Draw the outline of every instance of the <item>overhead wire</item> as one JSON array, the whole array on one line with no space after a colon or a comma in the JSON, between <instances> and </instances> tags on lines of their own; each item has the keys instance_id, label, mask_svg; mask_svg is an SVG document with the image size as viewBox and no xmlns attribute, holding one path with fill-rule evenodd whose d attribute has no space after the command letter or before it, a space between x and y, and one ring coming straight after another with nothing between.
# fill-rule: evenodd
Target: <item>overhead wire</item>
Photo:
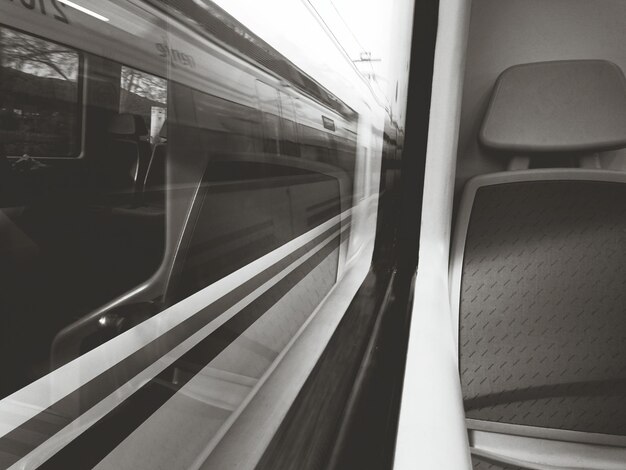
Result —
<instances>
[{"instance_id":1,"label":"overhead wire","mask_svg":"<svg viewBox=\"0 0 626 470\"><path fill-rule=\"evenodd\" d=\"M321 24L326 32L331 36L331 38L340 49L358 75L370 90L375 98L383 107L387 108L390 103L380 103L378 93L375 92L371 82L355 64L350 55L344 47L320 13L310 0L302 0L314 13L316 18ZM384 97L384 93L374 78L379 91ZM345 25L345 20L340 16ZM333 4L333 6L336 11L336 7ZM372 69L373 74L374 76L373 67Z\"/></svg>"},{"instance_id":2,"label":"overhead wire","mask_svg":"<svg viewBox=\"0 0 626 470\"><path fill-rule=\"evenodd\" d=\"M348 24L332 0L328 0L331 5L345 26L347 30L348 30L360 48L362 52L367 52L367 50L362 44L349 26Z\"/></svg>"},{"instance_id":3,"label":"overhead wire","mask_svg":"<svg viewBox=\"0 0 626 470\"><path fill-rule=\"evenodd\" d=\"M328 0L340 19L363 53L368 53L368 50L364 47L343 16L333 1L334 0ZM361 60L367 62L371 71L371 80L373 80L380 93L385 97L385 94L381 86L376 77L376 72L374 68L371 60Z\"/></svg>"}]
</instances>

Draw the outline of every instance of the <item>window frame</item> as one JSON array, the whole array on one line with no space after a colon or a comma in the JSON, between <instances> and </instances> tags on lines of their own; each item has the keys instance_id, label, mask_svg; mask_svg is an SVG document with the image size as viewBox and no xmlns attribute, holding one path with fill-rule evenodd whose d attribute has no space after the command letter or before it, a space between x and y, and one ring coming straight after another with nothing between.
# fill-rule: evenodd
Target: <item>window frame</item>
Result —
<instances>
[{"instance_id":1,"label":"window frame","mask_svg":"<svg viewBox=\"0 0 626 470\"><path fill-rule=\"evenodd\" d=\"M80 160L85 157L86 117L87 94L86 78L88 69L88 55L81 50L63 43L55 41L41 35L10 26L3 22L0 22L0 29L4 28L13 31L53 44L69 48L78 55L77 86L77 97L76 108L79 114L77 119L78 129L77 135L78 143L77 147L78 153L74 155L67 155L59 156L51 155L32 157L38 160L65 160L69 161ZM22 158L22 156L16 155L5 155L8 160L16 160Z\"/></svg>"},{"instance_id":2,"label":"window frame","mask_svg":"<svg viewBox=\"0 0 626 470\"><path fill-rule=\"evenodd\" d=\"M165 102L162 107L166 110L166 118L163 124L167 126L167 121L168 111L170 111L170 85L171 79L165 77L161 75L147 71L137 67L129 65L123 62L119 62L105 57L105 59L118 65L120 65L120 75L119 90L120 90L117 110L118 114L122 114L121 105L122 107L121 99L122 91L125 88L122 86L123 72L124 68L133 70L142 74L149 75L153 77L164 81L166 93ZM146 123L144 122L150 133L150 123ZM142 97L136 93L126 90L127 92ZM150 146L154 145L150 140ZM152 137L149 133L150 139Z\"/></svg>"}]
</instances>

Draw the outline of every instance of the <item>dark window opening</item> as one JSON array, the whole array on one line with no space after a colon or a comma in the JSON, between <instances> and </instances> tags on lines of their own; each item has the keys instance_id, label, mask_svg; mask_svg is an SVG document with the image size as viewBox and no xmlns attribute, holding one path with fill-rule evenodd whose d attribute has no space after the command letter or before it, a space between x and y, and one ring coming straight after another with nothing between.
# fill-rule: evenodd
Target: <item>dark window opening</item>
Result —
<instances>
[{"instance_id":1,"label":"dark window opening","mask_svg":"<svg viewBox=\"0 0 626 470\"><path fill-rule=\"evenodd\" d=\"M0 155L16 157L26 155L33 157L77 157L80 153L81 114L80 109L81 102L80 95L81 55L74 49L0 26Z\"/></svg>"}]
</instances>

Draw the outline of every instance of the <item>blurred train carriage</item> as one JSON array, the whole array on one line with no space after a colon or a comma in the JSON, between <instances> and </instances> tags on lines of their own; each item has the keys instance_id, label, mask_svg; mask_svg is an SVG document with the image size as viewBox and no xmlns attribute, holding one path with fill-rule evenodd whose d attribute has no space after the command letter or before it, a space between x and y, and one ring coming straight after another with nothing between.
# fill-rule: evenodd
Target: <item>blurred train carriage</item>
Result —
<instances>
[{"instance_id":1,"label":"blurred train carriage","mask_svg":"<svg viewBox=\"0 0 626 470\"><path fill-rule=\"evenodd\" d=\"M615 0L447 0L379 2L356 2L351 20L371 15L369 26L356 34L341 13L344 1L110 0L0 0L0 469L205 469L304 470L385 469L626 468L626 250L625 176L626 164L626 65L624 53L626 3ZM380 59L394 78L375 77L377 56L360 45L360 35L388 43ZM340 25L361 50L348 52L338 34Z\"/></svg>"},{"instance_id":2,"label":"blurred train carriage","mask_svg":"<svg viewBox=\"0 0 626 470\"><path fill-rule=\"evenodd\" d=\"M57 1L0 3L0 295L3 416L12 415L6 426L3 445L0 466L5 469L14 464L72 466L63 436L64 428L111 394L118 394L116 414L135 412L137 406L150 408L152 414L189 381L210 380L214 384L203 388L200 401L220 409L221 423L238 407L356 260L371 256L378 196L385 110L373 102L343 102L214 4L191 2L81 2L82 11ZM120 442L112 442L103 456L84 443L97 431L100 422L82 434L81 462L95 464ZM60 418L47 430L25 440L20 433L50 414ZM115 392L136 374L155 369L128 393ZM395 142L386 137L384 152L391 155ZM54 452L37 447L48 440ZM156 387L165 392L146 393Z\"/></svg>"}]
</instances>

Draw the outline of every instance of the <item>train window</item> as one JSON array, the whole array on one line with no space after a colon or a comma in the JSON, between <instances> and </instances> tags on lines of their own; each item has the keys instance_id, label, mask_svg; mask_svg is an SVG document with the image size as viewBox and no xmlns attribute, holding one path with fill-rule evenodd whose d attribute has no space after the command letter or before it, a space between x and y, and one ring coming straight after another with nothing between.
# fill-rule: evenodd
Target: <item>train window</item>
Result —
<instances>
[{"instance_id":1,"label":"train window","mask_svg":"<svg viewBox=\"0 0 626 470\"><path fill-rule=\"evenodd\" d=\"M276 154L280 153L279 137L280 133L280 129L279 116L280 116L279 105L278 90L258 80L256 84L261 109L263 113L264 145L263 145L265 153Z\"/></svg>"},{"instance_id":2,"label":"train window","mask_svg":"<svg viewBox=\"0 0 626 470\"><path fill-rule=\"evenodd\" d=\"M6 28L0 28L0 157L29 156L18 160L0 158L0 365L4 371L0 387L1 398L116 335L120 329L102 328L81 335L70 348L54 349L58 334L80 319L150 278L158 268L163 258L165 243L164 179L165 147L148 143L146 128L153 131L152 136L162 135L167 105L167 83L165 79L124 66L117 62ZM54 158L40 161L41 157L67 157L80 155L83 120L85 125L83 158L68 165ZM141 308L126 317L124 329L144 318ZM147 196L142 185L149 175L152 194ZM81 88L83 78L88 89L83 102ZM19 364L11 359L16 356L20 358Z\"/></svg>"},{"instance_id":3,"label":"train window","mask_svg":"<svg viewBox=\"0 0 626 470\"><path fill-rule=\"evenodd\" d=\"M299 134L301 139L302 157L311 161L328 162L329 160L329 140L326 132L304 125L299 125Z\"/></svg>"},{"instance_id":4,"label":"train window","mask_svg":"<svg viewBox=\"0 0 626 470\"><path fill-rule=\"evenodd\" d=\"M199 127L208 132L204 133L211 139L211 149L213 154L228 154L252 152L258 149L257 143L260 130L260 120L256 109L204 93L193 91L192 96L196 114L196 119Z\"/></svg>"},{"instance_id":5,"label":"train window","mask_svg":"<svg viewBox=\"0 0 626 470\"><path fill-rule=\"evenodd\" d=\"M287 187L270 176L271 170L266 165L242 162L220 162L209 164L204 179L208 187L203 196L203 201L197 217L184 264L177 285L176 300L180 300L212 283L289 240L289 231L283 230L288 227L289 209Z\"/></svg>"},{"instance_id":6,"label":"train window","mask_svg":"<svg viewBox=\"0 0 626 470\"><path fill-rule=\"evenodd\" d=\"M167 115L167 80L148 73L143 72L127 66L122 66L121 71L120 85L121 89L120 96L120 113L127 113L142 116L150 133L150 143L159 143L159 134Z\"/></svg>"},{"instance_id":7,"label":"train window","mask_svg":"<svg viewBox=\"0 0 626 470\"><path fill-rule=\"evenodd\" d=\"M183 244L184 258L177 267L171 283L172 289L166 296L169 303L178 302L286 243L339 213L340 186L332 165L324 165L320 168L302 163L297 166L288 163L266 147L263 153L259 153L260 116L257 110L234 102L175 84L174 88L178 97L186 96L194 106L176 108L170 120L176 125L185 121L189 139L198 138L199 148L205 151L208 158L196 204L190 220L190 229ZM276 101L270 102L267 94L264 109L279 110L278 92L270 86L264 89L276 95Z\"/></svg>"},{"instance_id":8,"label":"train window","mask_svg":"<svg viewBox=\"0 0 626 470\"><path fill-rule=\"evenodd\" d=\"M281 153L285 155L296 156L296 157L300 156L300 151L298 143L296 124L296 117L293 99L292 97L281 91L280 93L280 97L282 116L281 122L282 126Z\"/></svg>"},{"instance_id":9,"label":"train window","mask_svg":"<svg viewBox=\"0 0 626 470\"><path fill-rule=\"evenodd\" d=\"M338 158L341 167L345 169L349 174L353 176L355 172L355 165L356 161L355 157L356 153L356 140L348 137L343 137L335 134L334 139L337 144ZM349 137L357 137L352 135Z\"/></svg>"},{"instance_id":10,"label":"train window","mask_svg":"<svg viewBox=\"0 0 626 470\"><path fill-rule=\"evenodd\" d=\"M81 58L79 53L74 49L4 27L0 27L0 147L0 153L9 156L54 157L74 157L80 154L80 85L79 81Z\"/></svg>"}]
</instances>

